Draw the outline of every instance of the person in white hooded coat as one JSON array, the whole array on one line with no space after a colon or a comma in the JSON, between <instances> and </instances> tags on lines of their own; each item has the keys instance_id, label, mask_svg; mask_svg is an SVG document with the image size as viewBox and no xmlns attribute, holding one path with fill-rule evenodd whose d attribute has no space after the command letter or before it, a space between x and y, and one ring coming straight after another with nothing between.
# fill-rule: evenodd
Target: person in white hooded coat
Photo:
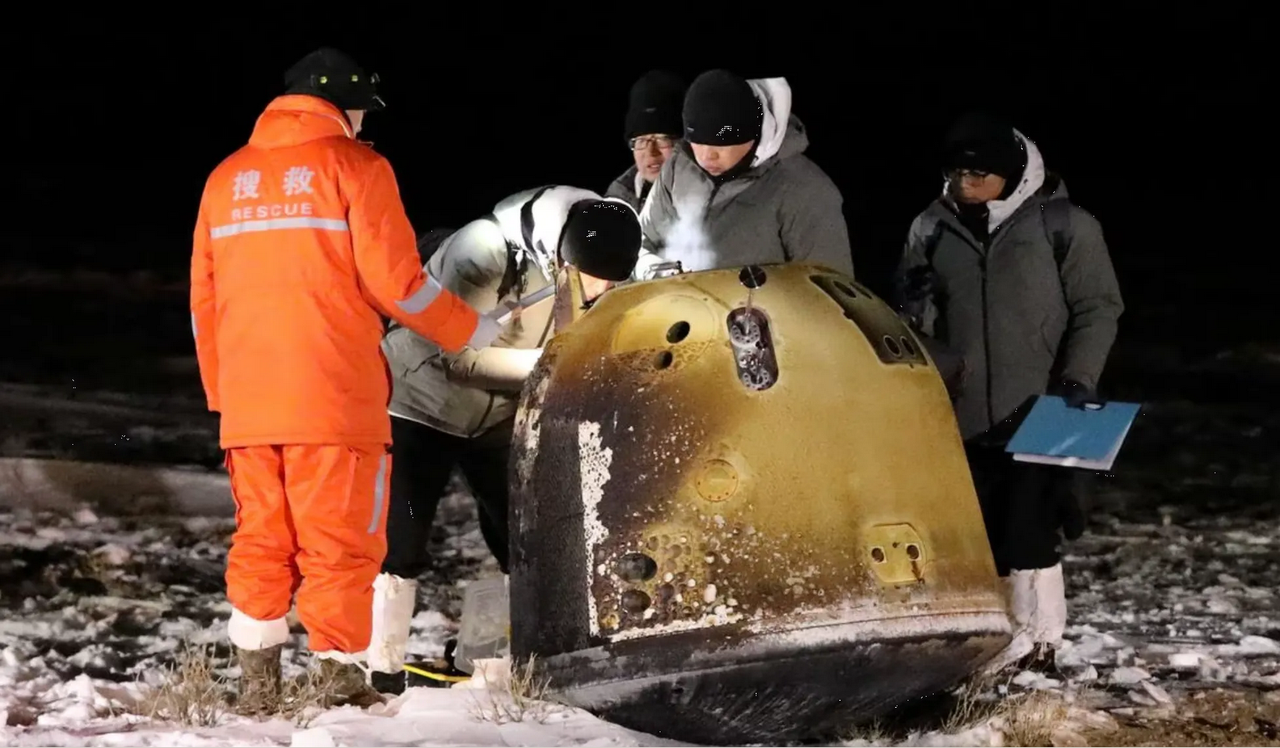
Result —
<instances>
[{"instance_id":1,"label":"person in white hooded coat","mask_svg":"<svg viewBox=\"0 0 1280 748\"><path fill-rule=\"evenodd\" d=\"M505 574L508 560L507 509L507 474L512 431L519 395L553 329L557 271L567 263L578 269L585 297L595 297L613 282L627 280L641 249L638 216L626 201L569 186L555 185L519 192L498 203L491 214L471 222L443 240L425 262L428 274L502 327L492 345L451 354L407 329L394 325L382 342L394 382L390 410L395 465L390 482L386 556L374 586L373 632L367 659L372 670L395 678L374 677L374 685L387 692L402 689L405 651L416 598L416 578L428 569L427 544L438 504L456 467L476 497L485 539Z\"/></svg>"},{"instance_id":2,"label":"person in white hooded coat","mask_svg":"<svg viewBox=\"0 0 1280 748\"><path fill-rule=\"evenodd\" d=\"M765 263L813 262L853 276L853 261L841 194L831 179L804 153L809 144L807 130L791 109L791 88L784 78L747 80L723 69L702 73L687 89L683 107L684 140L672 150L640 214L645 247L632 277L648 279L657 265L679 260L684 272Z\"/></svg>"}]
</instances>

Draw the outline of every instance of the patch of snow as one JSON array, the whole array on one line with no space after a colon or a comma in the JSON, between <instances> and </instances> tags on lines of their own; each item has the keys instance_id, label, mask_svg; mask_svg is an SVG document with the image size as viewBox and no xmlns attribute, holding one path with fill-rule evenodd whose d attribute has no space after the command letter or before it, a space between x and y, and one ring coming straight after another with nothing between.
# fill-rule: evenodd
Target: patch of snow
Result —
<instances>
[{"instance_id":1,"label":"patch of snow","mask_svg":"<svg viewBox=\"0 0 1280 748\"><path fill-rule=\"evenodd\" d=\"M600 423L584 422L579 424L578 444L581 500L583 505L583 529L585 544L586 573L585 578L589 629L592 636L599 636L600 630L597 603L593 592L595 575L594 566L595 550L609 535L608 529L600 519L598 509L600 502L604 500L604 489L611 477L609 470L612 463L612 449L603 447Z\"/></svg>"},{"instance_id":2,"label":"patch of snow","mask_svg":"<svg viewBox=\"0 0 1280 748\"><path fill-rule=\"evenodd\" d=\"M551 706L536 719L499 724L477 719L477 701L500 695L490 689L412 689L388 704L365 711L351 708L325 711L304 727L282 719L258 721L228 716L217 727L197 728L152 721L137 714L140 702L186 642L210 645L225 676L237 677L237 668L226 666L225 562L230 516L117 516L108 505L59 505L58 513L31 505L0 514L0 746L133 746L570 745L591 746L676 745L611 725L577 710ZM1255 478L1274 474L1274 434L1280 433L1280 417L1263 407L1215 411L1190 403L1155 403L1125 446L1127 462L1114 480L1105 482L1086 536L1064 546L1069 624L1053 676L1019 673L991 696L1060 695L1072 704L1055 744L1083 745L1071 736L1085 729L1114 729L1109 713L1173 720L1209 688L1256 695L1258 703L1280 703L1280 617L1274 581L1280 577L1280 525L1273 490ZM435 565L419 579L419 599L409 649L414 656L437 657L457 630L463 588L472 581L495 573L468 496L457 492L442 502L429 551ZM922 729L889 742L901 745L998 745L1010 742L999 717L963 730ZM285 676L300 674L308 661L305 634L295 620L286 649ZM834 632L816 629L797 636L817 646ZM695 583L681 589L691 600L711 591ZM129 428L135 441L150 439L149 431ZM725 597L716 614L730 613L735 602ZM222 480L215 471L203 471L206 481ZM586 434L588 445L599 445L597 432ZM848 745L886 744L856 740Z\"/></svg>"}]
</instances>

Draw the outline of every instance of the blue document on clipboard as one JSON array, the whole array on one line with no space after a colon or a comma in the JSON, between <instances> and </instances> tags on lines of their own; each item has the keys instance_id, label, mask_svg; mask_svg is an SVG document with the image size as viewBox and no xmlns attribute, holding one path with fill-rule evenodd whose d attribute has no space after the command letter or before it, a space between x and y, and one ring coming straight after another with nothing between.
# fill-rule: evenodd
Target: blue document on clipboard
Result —
<instances>
[{"instance_id":1,"label":"blue document on clipboard","mask_svg":"<svg viewBox=\"0 0 1280 748\"><path fill-rule=\"evenodd\" d=\"M1054 396L1040 396L1005 449L1018 461L1105 471L1110 470L1141 407L1139 403L1111 402L1087 404L1084 409L1068 407L1062 398Z\"/></svg>"}]
</instances>

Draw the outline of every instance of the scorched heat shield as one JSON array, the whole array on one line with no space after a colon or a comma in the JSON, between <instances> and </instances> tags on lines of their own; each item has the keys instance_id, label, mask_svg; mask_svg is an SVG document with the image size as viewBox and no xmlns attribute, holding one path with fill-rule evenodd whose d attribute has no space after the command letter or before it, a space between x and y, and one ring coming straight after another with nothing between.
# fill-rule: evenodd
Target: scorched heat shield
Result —
<instances>
[{"instance_id":1,"label":"scorched heat shield","mask_svg":"<svg viewBox=\"0 0 1280 748\"><path fill-rule=\"evenodd\" d=\"M1009 640L1009 627L964 452L943 383L918 341L888 306L851 279L816 266L789 265L697 272L614 288L552 339L525 391L517 418L513 471L511 597L513 658L530 658L559 698L622 725L673 739L721 744L799 739L876 716L903 702L951 686L986 661Z\"/></svg>"}]
</instances>

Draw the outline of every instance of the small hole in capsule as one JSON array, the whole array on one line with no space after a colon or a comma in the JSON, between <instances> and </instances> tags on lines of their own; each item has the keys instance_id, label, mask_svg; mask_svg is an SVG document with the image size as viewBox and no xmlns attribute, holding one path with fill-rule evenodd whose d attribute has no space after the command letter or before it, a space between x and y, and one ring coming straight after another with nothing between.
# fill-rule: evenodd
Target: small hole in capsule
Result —
<instances>
[{"instance_id":1,"label":"small hole in capsule","mask_svg":"<svg viewBox=\"0 0 1280 748\"><path fill-rule=\"evenodd\" d=\"M650 607L650 599L648 595L642 591L638 590L626 590L621 596L620 604L623 609L629 613L634 614L640 614Z\"/></svg>"},{"instance_id":2,"label":"small hole in capsule","mask_svg":"<svg viewBox=\"0 0 1280 748\"><path fill-rule=\"evenodd\" d=\"M680 342L686 338L690 332L691 328L690 324L686 321L678 321L669 328L666 335L667 342L674 344Z\"/></svg>"},{"instance_id":3,"label":"small hole in capsule","mask_svg":"<svg viewBox=\"0 0 1280 748\"><path fill-rule=\"evenodd\" d=\"M754 265L744 267L740 272L739 279L741 284L750 289L758 288L765 284L767 276L764 270L758 266Z\"/></svg>"},{"instance_id":4,"label":"small hole in capsule","mask_svg":"<svg viewBox=\"0 0 1280 748\"><path fill-rule=\"evenodd\" d=\"M618 559L616 566L616 572L620 578L628 582L640 582L649 580L656 575L657 567L655 560L644 553L629 553Z\"/></svg>"},{"instance_id":5,"label":"small hole in capsule","mask_svg":"<svg viewBox=\"0 0 1280 748\"><path fill-rule=\"evenodd\" d=\"M858 296L857 292L847 284L840 281L834 281L833 284L837 290L851 298L857 298Z\"/></svg>"}]
</instances>

